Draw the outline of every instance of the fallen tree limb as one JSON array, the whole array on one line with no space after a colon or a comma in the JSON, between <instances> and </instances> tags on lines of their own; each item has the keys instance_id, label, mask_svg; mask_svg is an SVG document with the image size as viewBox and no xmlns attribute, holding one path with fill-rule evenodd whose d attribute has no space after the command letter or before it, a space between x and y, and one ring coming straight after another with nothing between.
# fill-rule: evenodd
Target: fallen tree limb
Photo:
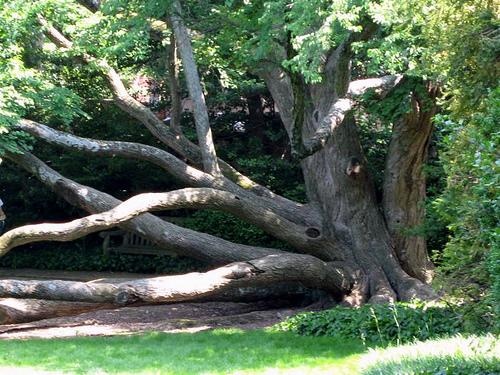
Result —
<instances>
[{"instance_id":1,"label":"fallen tree limb","mask_svg":"<svg viewBox=\"0 0 500 375\"><path fill-rule=\"evenodd\" d=\"M0 325L11 325L55 318L79 315L83 313L107 309L116 309L122 307L112 303L77 302L54 300L32 299L6 298L0 300ZM298 303L312 303L324 295L304 287L301 283L278 283L263 287L248 287L234 288L226 291L213 298L203 298L195 299L194 303L229 302L239 302L236 304L250 304L265 309L294 305ZM88 283L114 283L124 282L124 279L98 279ZM15 328L11 327L0 327L0 334ZM138 307L152 304L144 303L135 303L129 307ZM51 281L45 284L55 286L58 282ZM61 326L59 323L55 324L47 322L48 326ZM24 326L18 326L14 329L24 329ZM28 325L27 329L35 327ZM25 289L27 284L23 284Z\"/></svg>"},{"instance_id":2,"label":"fallen tree limb","mask_svg":"<svg viewBox=\"0 0 500 375\"><path fill-rule=\"evenodd\" d=\"M0 325L22 323L49 318L76 315L81 313L103 309L107 309L115 307L113 304L107 303L70 302L66 301L57 301L34 299L21 299L9 298L7 299L0 299Z\"/></svg>"},{"instance_id":3,"label":"fallen tree limb","mask_svg":"<svg viewBox=\"0 0 500 375\"><path fill-rule=\"evenodd\" d=\"M154 278L133 280L119 283L89 283L55 280L34 281L16 280L0 280L0 297L31 298L38 299L116 304L121 306L139 303L160 303L186 301L209 297L216 297L233 288L272 285L278 282L301 282L307 287L322 289L334 295L340 296L347 293L351 287L352 281L349 276L349 272L332 263L326 263L312 256L297 254L272 255L250 261L233 263L204 273L194 273L172 276L163 276Z\"/></svg>"}]
</instances>

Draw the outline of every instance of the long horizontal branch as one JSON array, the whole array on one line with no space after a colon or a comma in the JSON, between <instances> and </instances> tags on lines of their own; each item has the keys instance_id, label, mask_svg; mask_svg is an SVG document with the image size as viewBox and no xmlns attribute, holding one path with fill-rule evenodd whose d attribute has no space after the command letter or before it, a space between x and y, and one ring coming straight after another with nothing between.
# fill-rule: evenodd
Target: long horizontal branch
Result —
<instances>
[{"instance_id":1,"label":"long horizontal branch","mask_svg":"<svg viewBox=\"0 0 500 375\"><path fill-rule=\"evenodd\" d=\"M239 187L227 179L216 179L210 175L190 166L167 151L148 145L132 142L98 140L76 136L72 134L54 129L50 127L40 123L26 119L22 119L16 124L16 128L24 131L51 144L74 150L101 155L118 156L140 160L147 161L159 166L175 177L189 186L219 188L230 191L236 190Z\"/></svg>"},{"instance_id":2,"label":"long horizontal branch","mask_svg":"<svg viewBox=\"0 0 500 375\"><path fill-rule=\"evenodd\" d=\"M377 94L382 97L386 93L397 85L402 79L402 75L390 75L382 77L352 81L349 85L348 96L337 100L331 105L329 111L324 117L313 135L308 139L304 141L303 147L303 151L298 155L301 159L311 155L322 149L326 144L337 127L340 126L348 112L352 110L355 105L353 97L362 95L372 89L376 90Z\"/></svg>"},{"instance_id":3,"label":"long horizontal branch","mask_svg":"<svg viewBox=\"0 0 500 375\"><path fill-rule=\"evenodd\" d=\"M167 276L116 283L89 283L57 280L45 281L0 280L0 297L33 298L52 300L110 303L125 305L136 303L160 303L193 300L218 295L235 288L268 285L278 282L300 282L309 287L324 289L338 296L345 294L350 290L352 282L347 272L333 263L327 263L309 255L291 254L272 255L243 262L234 263L203 273L193 273L175 276Z\"/></svg>"},{"instance_id":4,"label":"long horizontal branch","mask_svg":"<svg viewBox=\"0 0 500 375\"><path fill-rule=\"evenodd\" d=\"M46 223L22 226L11 230L0 236L0 256L4 255L12 248L29 243L43 241L58 241L62 242L71 241L89 234L116 226L147 212L188 208L197 209L205 209L210 208L229 212L249 222L258 226L279 238L285 239L297 247L304 247L308 241L305 228L285 220L264 207L260 206L249 200L230 193L219 190L207 188L187 188L166 193L144 193L131 198L108 211L92 215L65 223Z\"/></svg>"},{"instance_id":5,"label":"long horizontal branch","mask_svg":"<svg viewBox=\"0 0 500 375\"><path fill-rule=\"evenodd\" d=\"M151 110L136 100L129 94L118 73L104 60L99 60L87 54L83 54L82 58L86 63L95 65L99 68L106 79L113 94L115 103L120 108L139 121L157 138L179 154L196 164L202 165L202 158L200 148L191 142L184 136L169 128L161 121L157 118ZM254 193L259 196L275 199L284 205L293 207L298 205L294 202L289 200L273 192L267 188L253 181L249 178L238 171L223 160L219 159L218 163L224 175L225 176L243 188ZM53 42L57 46L64 49L71 49L74 44L41 16L39 16L38 21L44 28L47 35Z\"/></svg>"},{"instance_id":6,"label":"long horizontal branch","mask_svg":"<svg viewBox=\"0 0 500 375\"><path fill-rule=\"evenodd\" d=\"M210 187L225 190L256 201L278 214L291 221L311 225L319 225L312 222L312 218L304 219L307 215L307 209L301 205L287 200L257 196L229 180L225 178L217 178L190 166L166 151L147 145L129 142L95 140L76 136L69 133L53 129L45 125L29 120L19 120L17 128L54 145L98 155L118 156L147 161L159 166L189 186L202 187Z\"/></svg>"},{"instance_id":7,"label":"long horizontal branch","mask_svg":"<svg viewBox=\"0 0 500 375\"><path fill-rule=\"evenodd\" d=\"M252 259L272 254L284 253L281 250L237 244L211 235L180 227L164 221L153 215L148 213L120 225L123 229L135 232L152 240L158 246L182 255L198 259L211 264L226 264L230 262ZM66 178L49 167L39 159L26 151L24 154L7 154L6 158L33 174L43 183L71 204L91 213L95 213L107 211L117 206L122 202L108 194L99 191Z\"/></svg>"}]
</instances>

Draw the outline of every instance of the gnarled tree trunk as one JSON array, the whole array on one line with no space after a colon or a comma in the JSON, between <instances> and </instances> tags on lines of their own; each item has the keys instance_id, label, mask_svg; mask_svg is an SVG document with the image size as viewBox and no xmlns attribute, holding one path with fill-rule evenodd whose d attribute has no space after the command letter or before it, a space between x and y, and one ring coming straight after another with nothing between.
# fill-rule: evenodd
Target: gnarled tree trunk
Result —
<instances>
[{"instance_id":1,"label":"gnarled tree trunk","mask_svg":"<svg viewBox=\"0 0 500 375\"><path fill-rule=\"evenodd\" d=\"M383 207L387 225L393 239L393 243L399 260L404 270L409 274L425 282L431 282L434 267L429 258L427 251L426 240L423 234L416 233L424 223L425 215L426 183L424 168L428 153L428 149L433 128L432 119L437 109L435 101L437 89L428 85L427 92L424 97L413 92L410 99L410 111L394 124L391 141L385 166Z\"/></svg>"},{"instance_id":2,"label":"gnarled tree trunk","mask_svg":"<svg viewBox=\"0 0 500 375\"><path fill-rule=\"evenodd\" d=\"M82 53L82 60L99 66L113 93L116 105L141 122L159 140L202 169L191 166L167 152L154 147L128 142L102 141L82 138L27 120L20 120L17 128L54 145L102 156L120 156L153 162L192 188L160 194L147 194L122 202L105 193L66 178L29 153L6 155L9 160L27 170L70 203L93 214L69 223L32 225L14 229L0 237L0 256L19 244L44 240L66 241L113 226L120 226L149 238L155 243L179 254L203 260L217 267L209 272L144 280L114 285L90 285L82 283L27 283L0 281L0 297L34 298L124 304L140 302L157 303L189 300L222 295L233 288L289 282L300 283L308 287L322 289L346 303L382 302L436 297L426 283L431 268L422 238L405 237L400 228L418 225L423 219L422 203L425 196L425 181L422 169L432 128L431 119L434 109L423 108L415 95L412 101L412 111L395 125L386 163L383 204L377 201L372 180L367 168L354 119L350 112L356 105L356 97L371 89L383 94L399 83L401 75L351 81L350 60L350 44L371 33L352 34L324 56L322 83L309 84L297 72L287 71L278 64L263 63L258 72L269 88L291 141L293 153L300 160L306 186L308 204L300 204L280 196L235 171L232 167L217 158L212 140L208 116L187 30L180 16L180 2L174 0L170 21L173 26L191 96L196 103L195 119L199 140L199 148L167 127L149 110L130 96L119 75L107 62ZM273 236L286 242L292 251L242 245L164 222L148 212L175 208L216 209L230 213L261 228ZM72 43L40 16L46 35L59 47L71 49ZM274 52L286 57L285 47Z\"/></svg>"}]
</instances>

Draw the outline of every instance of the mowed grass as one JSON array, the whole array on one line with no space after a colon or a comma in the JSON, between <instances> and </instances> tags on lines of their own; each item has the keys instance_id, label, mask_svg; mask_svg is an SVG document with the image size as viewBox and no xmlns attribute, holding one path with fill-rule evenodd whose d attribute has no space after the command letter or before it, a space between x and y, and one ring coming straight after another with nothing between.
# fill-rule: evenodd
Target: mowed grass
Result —
<instances>
[{"instance_id":1,"label":"mowed grass","mask_svg":"<svg viewBox=\"0 0 500 375\"><path fill-rule=\"evenodd\" d=\"M330 337L303 337L290 333L265 330L245 331L231 329L194 333L152 333L130 336L100 337L86 337L67 339L41 339L0 341L0 373L12 373L14 369L31 369L35 373L45 371L52 371L81 374L117 373L152 374L325 374L357 374L359 358L367 350L360 342Z\"/></svg>"},{"instance_id":2,"label":"mowed grass","mask_svg":"<svg viewBox=\"0 0 500 375\"><path fill-rule=\"evenodd\" d=\"M498 335L489 334L481 336L472 335L468 337L458 336L447 338L431 340L393 347L375 349L362 356L361 362L363 375L403 374L407 375L422 374L480 375L489 375L500 374L500 340Z\"/></svg>"}]
</instances>

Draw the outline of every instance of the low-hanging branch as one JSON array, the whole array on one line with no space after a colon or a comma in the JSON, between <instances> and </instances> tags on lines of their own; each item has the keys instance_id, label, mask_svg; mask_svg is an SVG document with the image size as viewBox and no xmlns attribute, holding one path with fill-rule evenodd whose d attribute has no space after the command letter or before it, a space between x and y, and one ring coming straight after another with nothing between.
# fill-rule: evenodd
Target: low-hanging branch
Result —
<instances>
[{"instance_id":1,"label":"low-hanging branch","mask_svg":"<svg viewBox=\"0 0 500 375\"><path fill-rule=\"evenodd\" d=\"M239 244L208 234L181 227L165 221L151 214L147 213L119 225L124 229L135 232L150 239L160 247L184 256L195 258L210 264L226 264L230 262L253 259L272 254L280 254L284 252L277 249ZM91 213L97 213L111 210L122 202L108 194L78 183L63 176L48 166L44 162L27 152L21 154L5 154L6 158L23 168L36 177L44 184L71 204Z\"/></svg>"},{"instance_id":2,"label":"low-hanging branch","mask_svg":"<svg viewBox=\"0 0 500 375\"><path fill-rule=\"evenodd\" d=\"M132 142L110 141L105 141L79 137L66 132L60 131L34 121L22 119L17 124L17 129L24 131L51 144L71 149L99 155L119 156L147 161L159 166L189 186L200 187L209 187L229 191L244 197L250 197L287 219L299 223L305 221L302 217L306 215L304 206L290 201L285 205L279 200L256 196L226 178L217 178L190 166L166 151L147 145Z\"/></svg>"},{"instance_id":3,"label":"low-hanging branch","mask_svg":"<svg viewBox=\"0 0 500 375\"><path fill-rule=\"evenodd\" d=\"M249 222L258 226L279 238L285 239L294 246L300 247L313 240L306 235L306 228L295 224L284 219L262 206L256 205L251 201L230 193L210 188L187 188L166 193L146 193L135 196L108 211L92 215L66 223L46 223L22 226L9 231L0 237L0 256L4 255L12 248L28 243L43 241L70 241L95 232L116 226L121 223L128 221L141 214L152 211L181 209L185 208L200 209L212 208L229 212Z\"/></svg>"},{"instance_id":4,"label":"low-hanging branch","mask_svg":"<svg viewBox=\"0 0 500 375\"><path fill-rule=\"evenodd\" d=\"M191 186L222 188L230 191L235 189L237 185L226 179L216 179L210 175L190 166L167 151L148 145L133 142L113 141L105 141L81 137L65 132L57 130L43 124L30 120L22 119L16 124L16 128L26 132L49 143L67 148L101 155L118 156L140 160L148 161L159 166L178 179Z\"/></svg>"}]
</instances>

